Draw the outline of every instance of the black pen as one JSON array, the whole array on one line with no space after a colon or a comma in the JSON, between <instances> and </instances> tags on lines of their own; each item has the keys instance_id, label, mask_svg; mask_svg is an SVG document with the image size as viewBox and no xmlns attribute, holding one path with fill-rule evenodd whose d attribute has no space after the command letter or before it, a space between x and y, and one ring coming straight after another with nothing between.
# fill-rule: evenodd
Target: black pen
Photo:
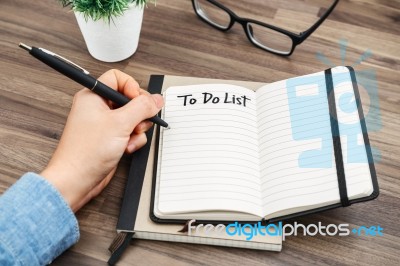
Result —
<instances>
[{"instance_id":1,"label":"black pen","mask_svg":"<svg viewBox=\"0 0 400 266\"><path fill-rule=\"evenodd\" d=\"M127 104L131 100L119 92L112 89L103 83L99 81L93 77L89 75L89 72L76 64L52 52L42 48L31 47L21 43L18 46L26 50L33 56L57 71L73 80L94 92L102 97L111 101L120 106ZM168 124L156 115L148 120L163 127L168 128Z\"/></svg>"}]
</instances>

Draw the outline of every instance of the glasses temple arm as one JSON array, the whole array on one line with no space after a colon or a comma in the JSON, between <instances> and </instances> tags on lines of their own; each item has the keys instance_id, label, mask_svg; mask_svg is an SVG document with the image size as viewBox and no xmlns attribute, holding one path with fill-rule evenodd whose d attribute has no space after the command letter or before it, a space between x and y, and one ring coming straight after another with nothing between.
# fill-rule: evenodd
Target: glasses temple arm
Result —
<instances>
[{"instance_id":1,"label":"glasses temple arm","mask_svg":"<svg viewBox=\"0 0 400 266\"><path fill-rule=\"evenodd\" d=\"M340 0L335 0L335 1L324 14L320 18L316 23L307 30L303 32L300 34L301 40L301 42L300 43L304 41L306 39L320 26L333 10L339 1Z\"/></svg>"}]
</instances>

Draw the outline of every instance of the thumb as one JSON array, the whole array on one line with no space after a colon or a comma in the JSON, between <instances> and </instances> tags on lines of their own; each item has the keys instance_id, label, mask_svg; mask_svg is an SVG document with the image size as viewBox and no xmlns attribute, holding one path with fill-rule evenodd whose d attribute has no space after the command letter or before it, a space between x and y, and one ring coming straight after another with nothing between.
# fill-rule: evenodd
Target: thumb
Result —
<instances>
[{"instance_id":1,"label":"thumb","mask_svg":"<svg viewBox=\"0 0 400 266\"><path fill-rule=\"evenodd\" d=\"M131 131L141 122L156 115L162 107L164 103L162 96L158 94L142 94L132 99L132 100L124 106L114 110L120 118L123 124L128 126L130 131Z\"/></svg>"}]
</instances>

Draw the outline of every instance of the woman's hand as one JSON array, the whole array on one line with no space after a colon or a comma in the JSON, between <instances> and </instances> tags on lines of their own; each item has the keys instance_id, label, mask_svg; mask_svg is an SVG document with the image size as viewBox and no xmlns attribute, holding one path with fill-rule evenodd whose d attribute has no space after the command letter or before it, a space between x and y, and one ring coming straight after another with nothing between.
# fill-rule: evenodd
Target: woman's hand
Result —
<instances>
[{"instance_id":1,"label":"woman's hand","mask_svg":"<svg viewBox=\"0 0 400 266\"><path fill-rule=\"evenodd\" d=\"M145 132L152 126L151 122L145 120L157 114L163 105L163 98L159 95L151 95L147 92L139 88L138 84L132 77L118 70L110 70L103 74L98 80L117 90L132 99L127 105L113 110L112 103L105 100L88 89L83 89L75 95L72 106L65 128L58 146L49 164L41 174L44 177L58 189L74 212L78 210L91 199L100 193L109 182L115 172L118 163L124 152L132 153L143 146L147 141Z\"/></svg>"}]
</instances>

